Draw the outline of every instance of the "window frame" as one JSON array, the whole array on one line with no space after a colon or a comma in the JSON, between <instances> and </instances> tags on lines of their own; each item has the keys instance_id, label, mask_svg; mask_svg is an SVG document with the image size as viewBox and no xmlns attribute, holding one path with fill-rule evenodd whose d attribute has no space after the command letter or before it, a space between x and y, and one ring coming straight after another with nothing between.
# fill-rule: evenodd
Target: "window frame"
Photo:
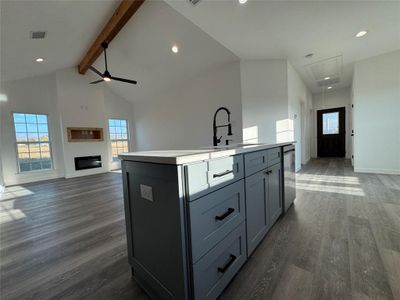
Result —
<instances>
[{"instance_id":1,"label":"window frame","mask_svg":"<svg viewBox=\"0 0 400 300\"><path fill-rule=\"evenodd\" d=\"M55 170L54 166L53 153L51 134L51 132L49 124L49 114L45 113L30 112L12 111L11 112L11 118L12 120L15 143L15 153L17 168L17 174L27 174L39 172L50 172ZM45 115L47 119L48 140L49 141L45 142L49 144L49 149L51 166L50 168L33 170L32 169L28 171L21 171L20 164L19 153L18 148L18 144L39 144L39 148L41 142L18 142L17 139L17 133L15 124L14 114L21 114L28 115L26 114L41 115ZM26 120L26 116L25 118L25 127L27 123ZM28 131L25 132L28 133Z\"/></svg>"},{"instance_id":2,"label":"window frame","mask_svg":"<svg viewBox=\"0 0 400 300\"><path fill-rule=\"evenodd\" d=\"M112 143L115 142L127 142L128 151L130 151L130 138L129 123L128 119L116 118L107 118L108 134L108 135L110 142L110 153L111 163L120 162L120 159L118 158L117 157L114 161L113 152L113 148ZM112 139L111 136L111 132L110 127L118 127L116 126L110 126L110 120L119 121L125 121L126 123L127 139ZM122 126L117 126L120 127Z\"/></svg>"}]
</instances>

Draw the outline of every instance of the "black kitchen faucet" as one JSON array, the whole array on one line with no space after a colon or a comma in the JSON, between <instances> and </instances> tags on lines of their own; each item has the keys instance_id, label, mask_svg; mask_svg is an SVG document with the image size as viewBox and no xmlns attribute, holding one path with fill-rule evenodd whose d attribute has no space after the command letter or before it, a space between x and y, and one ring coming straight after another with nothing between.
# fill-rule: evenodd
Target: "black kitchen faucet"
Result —
<instances>
[{"instance_id":1,"label":"black kitchen faucet","mask_svg":"<svg viewBox=\"0 0 400 300\"><path fill-rule=\"evenodd\" d=\"M219 108L218 108L214 115L213 124L213 146L217 146L221 141L222 135L219 139L217 136L217 129L220 127L228 127L228 136L232 136L232 129L230 121L230 111L225 107L221 107ZM219 111L220 111L222 110L226 111L226 112L228 116L228 124L221 125L217 125L216 122L216 118Z\"/></svg>"}]
</instances>

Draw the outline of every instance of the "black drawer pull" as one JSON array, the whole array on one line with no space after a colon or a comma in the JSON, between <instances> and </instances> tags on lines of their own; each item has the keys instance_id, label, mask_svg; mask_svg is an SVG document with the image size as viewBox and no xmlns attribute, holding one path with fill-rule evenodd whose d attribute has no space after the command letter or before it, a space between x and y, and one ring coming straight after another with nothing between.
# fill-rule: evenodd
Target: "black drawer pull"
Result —
<instances>
[{"instance_id":1,"label":"black drawer pull","mask_svg":"<svg viewBox=\"0 0 400 300\"><path fill-rule=\"evenodd\" d=\"M223 220L224 219L234 212L236 210L233 208L228 208L228 210L223 214L219 216L216 216L215 219L219 221Z\"/></svg>"},{"instance_id":2,"label":"black drawer pull","mask_svg":"<svg viewBox=\"0 0 400 300\"><path fill-rule=\"evenodd\" d=\"M213 178L216 178L225 176L229 174L233 173L233 170L227 170L227 171L217 174L213 174Z\"/></svg>"},{"instance_id":3,"label":"black drawer pull","mask_svg":"<svg viewBox=\"0 0 400 300\"><path fill-rule=\"evenodd\" d=\"M268 171L263 172L266 174L267 174L267 175L272 173L272 170L268 170Z\"/></svg>"},{"instance_id":4,"label":"black drawer pull","mask_svg":"<svg viewBox=\"0 0 400 300\"><path fill-rule=\"evenodd\" d=\"M230 259L226 264L226 265L221 268L222 267L218 267L218 272L222 273L223 275L233 263L236 259L238 257L234 256L236 255L230 254Z\"/></svg>"}]
</instances>

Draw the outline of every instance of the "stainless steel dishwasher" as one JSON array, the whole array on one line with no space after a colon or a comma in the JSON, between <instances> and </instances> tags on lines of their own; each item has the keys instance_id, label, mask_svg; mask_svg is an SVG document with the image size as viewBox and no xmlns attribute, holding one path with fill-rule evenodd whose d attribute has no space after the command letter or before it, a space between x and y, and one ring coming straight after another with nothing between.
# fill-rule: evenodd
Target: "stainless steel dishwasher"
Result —
<instances>
[{"instance_id":1,"label":"stainless steel dishwasher","mask_svg":"<svg viewBox=\"0 0 400 300\"><path fill-rule=\"evenodd\" d=\"M284 156L283 163L283 186L284 184L283 193L283 202L284 212L286 213L287 211L293 203L296 197L296 191L295 168L295 146L293 145L283 146L283 152Z\"/></svg>"}]
</instances>

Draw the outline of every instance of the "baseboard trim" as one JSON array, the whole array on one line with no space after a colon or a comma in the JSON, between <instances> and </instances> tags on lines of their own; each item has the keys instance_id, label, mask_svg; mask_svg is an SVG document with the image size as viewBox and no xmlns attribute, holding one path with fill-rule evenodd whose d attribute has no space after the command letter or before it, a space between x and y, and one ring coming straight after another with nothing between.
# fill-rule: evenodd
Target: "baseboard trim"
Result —
<instances>
[{"instance_id":1,"label":"baseboard trim","mask_svg":"<svg viewBox=\"0 0 400 300\"><path fill-rule=\"evenodd\" d=\"M354 168L354 172L357 173L370 173L379 174L396 175L400 175L400 170L388 169L380 169L362 168Z\"/></svg>"}]
</instances>

